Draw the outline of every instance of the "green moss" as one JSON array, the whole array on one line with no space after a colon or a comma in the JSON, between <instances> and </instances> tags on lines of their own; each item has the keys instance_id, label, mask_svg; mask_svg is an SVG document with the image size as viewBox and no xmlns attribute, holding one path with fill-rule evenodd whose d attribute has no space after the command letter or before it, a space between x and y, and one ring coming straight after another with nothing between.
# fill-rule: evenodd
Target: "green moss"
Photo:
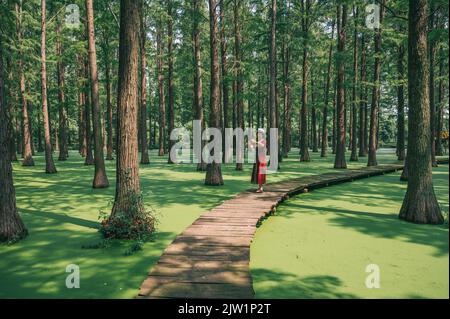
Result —
<instances>
[{"instance_id":1,"label":"green moss","mask_svg":"<svg viewBox=\"0 0 450 319\"><path fill-rule=\"evenodd\" d=\"M14 163L14 178L17 194L17 203L23 219L29 231L29 236L15 245L0 245L0 298L132 298L137 295L139 286L149 270L172 240L202 213L239 192L255 186L250 184L251 165L246 165L244 172L236 172L234 164L224 165L223 172L225 185L221 187L204 187L204 173L195 171L195 165L168 165L166 157L158 157L153 151L151 155L152 164L140 168L142 189L146 206L151 204L157 212L158 224L156 233L151 242L145 243L142 250L128 257L122 253L134 243L125 241L114 241L104 249L82 249L82 246L100 242L102 237L98 230L100 210L110 211L115 189L115 162L107 160L107 171L111 187L107 189L91 189L94 166L85 167L82 157L71 151L69 161L56 163L59 174L49 175L44 174L44 159L42 153L35 156L36 167L23 167L18 163ZM333 155L323 160L313 153L313 161L309 163L298 163L298 151L290 153L290 158L281 163L281 172L267 177L269 182L306 175L332 171ZM80 265L81 289L67 289L65 285L66 267L70 264ZM380 162L396 162L394 154L381 152L379 157ZM366 165L365 159L358 163L352 163L350 167Z\"/></svg>"},{"instance_id":2,"label":"green moss","mask_svg":"<svg viewBox=\"0 0 450 319\"><path fill-rule=\"evenodd\" d=\"M251 248L251 268L256 296L260 298L449 298L449 284L448 225L433 226L411 224L398 219L398 214L407 185L399 181L399 174L390 174L373 178L321 189L295 197L281 206L275 215L266 220L258 230ZM448 187L448 165L442 165L433 172L435 190L443 211L448 213L449 208ZM365 285L366 275L365 269L368 264L376 264L380 267L381 289L368 289Z\"/></svg>"}]
</instances>

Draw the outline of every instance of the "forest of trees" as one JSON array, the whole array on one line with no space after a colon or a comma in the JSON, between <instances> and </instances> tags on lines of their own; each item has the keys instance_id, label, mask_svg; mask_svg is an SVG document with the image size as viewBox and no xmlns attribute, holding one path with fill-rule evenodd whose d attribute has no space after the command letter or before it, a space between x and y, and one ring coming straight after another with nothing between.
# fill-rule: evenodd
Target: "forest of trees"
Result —
<instances>
[{"instance_id":1,"label":"forest of trees","mask_svg":"<svg viewBox=\"0 0 450 319\"><path fill-rule=\"evenodd\" d=\"M93 188L109 187L105 161L117 160L116 197L112 213L140 207L139 164L151 165L150 149L158 149L158 156L167 156L167 164L173 164L168 155L171 147L170 132L176 127L192 128L192 120L200 120L203 127L279 128L280 160L296 146L299 150L299 161L311 161L311 152L335 158L334 168L347 168L347 161L366 161L368 166L377 165L376 151L381 147L396 148L398 159L407 162L408 190L400 217L414 222L439 223L443 221L434 194L431 178L431 165L436 165L436 157L445 153L443 132L448 130L449 67L448 62L448 2L441 0L379 0L374 2L379 8L379 27L371 27L368 1L260 0L101 0L71 0L0 0L0 76L1 107L0 238L9 238L26 233L16 211L10 161L19 161L25 166L35 166L33 156L38 152L45 152L46 163L45 172L58 174L58 162L67 160L70 150L77 150L85 159L85 165L94 165ZM205 185L223 185L221 163L199 163L197 169L205 172Z\"/></svg>"}]
</instances>

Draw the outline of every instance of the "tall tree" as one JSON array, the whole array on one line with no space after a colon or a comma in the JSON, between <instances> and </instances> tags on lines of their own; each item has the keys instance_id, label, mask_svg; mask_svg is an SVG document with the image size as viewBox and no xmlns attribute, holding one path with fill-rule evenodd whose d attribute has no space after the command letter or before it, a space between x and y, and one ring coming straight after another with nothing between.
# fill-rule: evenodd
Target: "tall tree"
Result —
<instances>
[{"instance_id":1,"label":"tall tree","mask_svg":"<svg viewBox=\"0 0 450 319\"><path fill-rule=\"evenodd\" d=\"M139 14L140 6L139 1L131 0L121 0L120 5L120 28L118 90L117 121L117 135L116 190L114 204L109 222L114 224L116 219L125 216L129 218L134 222L139 222L137 219L144 210L140 189L138 155L137 121L138 115L138 86L139 78L138 74L139 64Z\"/></svg>"},{"instance_id":2,"label":"tall tree","mask_svg":"<svg viewBox=\"0 0 450 319\"><path fill-rule=\"evenodd\" d=\"M301 26L303 34L303 51L302 74L302 100L300 125L301 129L300 134L300 143L301 141L300 150L300 161L309 162L310 158L308 148L308 140L307 136L308 130L307 120L308 114L308 89L309 63L308 59L309 57L309 50L308 46L309 34L309 25L310 27L309 17L311 6L311 0L301 0L301 9L302 15L301 22Z\"/></svg>"},{"instance_id":3,"label":"tall tree","mask_svg":"<svg viewBox=\"0 0 450 319\"><path fill-rule=\"evenodd\" d=\"M46 173L49 174L57 173L52 154L52 148L50 132L50 124L48 108L47 93L47 79L46 56L46 0L41 0L41 90L42 106L43 120L45 140L45 145Z\"/></svg>"},{"instance_id":4,"label":"tall tree","mask_svg":"<svg viewBox=\"0 0 450 319\"><path fill-rule=\"evenodd\" d=\"M218 51L218 42L219 36L218 27L217 0L209 0L209 13L210 35L210 66L211 70L210 91L210 108L209 127L220 129L220 75ZM209 185L214 186L223 185L223 179L221 171L221 162L217 163L213 158L212 162L207 164L205 181L205 185Z\"/></svg>"},{"instance_id":5,"label":"tall tree","mask_svg":"<svg viewBox=\"0 0 450 319\"><path fill-rule=\"evenodd\" d=\"M361 37L361 49L360 84L360 95L359 106L360 110L359 123L359 157L366 157L368 153L368 146L367 142L368 136L368 112L367 107L368 105L367 100L368 96L366 83L367 79L366 49L365 36L364 32L362 32Z\"/></svg>"},{"instance_id":6,"label":"tall tree","mask_svg":"<svg viewBox=\"0 0 450 319\"><path fill-rule=\"evenodd\" d=\"M242 63L241 40L242 42L241 33L241 19L240 14L242 9L241 0L234 0L234 55L235 61L234 61L236 72L236 127L239 128L244 129L244 93L243 68ZM236 170L243 170L243 159L244 155L241 149L239 147L236 151Z\"/></svg>"},{"instance_id":7,"label":"tall tree","mask_svg":"<svg viewBox=\"0 0 450 319\"><path fill-rule=\"evenodd\" d=\"M436 45L436 41L433 36L430 35L429 38L429 70L429 86L430 118L431 140L431 158L433 167L437 167L436 154L436 114L435 91L435 64L437 48ZM436 27L435 18L435 8L433 0L430 6L429 30L430 34Z\"/></svg>"},{"instance_id":8,"label":"tall tree","mask_svg":"<svg viewBox=\"0 0 450 319\"><path fill-rule=\"evenodd\" d=\"M147 93L146 70L147 66L146 59L146 41L147 33L145 19L145 0L141 0L140 25L140 47L141 73L140 71L141 81L140 109L140 117L141 145L141 164L150 164L149 155L149 151L147 135Z\"/></svg>"},{"instance_id":9,"label":"tall tree","mask_svg":"<svg viewBox=\"0 0 450 319\"><path fill-rule=\"evenodd\" d=\"M336 151L334 167L337 168L347 168L345 156L345 86L344 88L345 66L344 59L346 36L347 10L347 5L338 5L337 10L337 24L338 44L337 75L337 99L336 104L337 108L336 113Z\"/></svg>"},{"instance_id":10,"label":"tall tree","mask_svg":"<svg viewBox=\"0 0 450 319\"><path fill-rule=\"evenodd\" d=\"M24 66L22 50L22 35L23 1L19 0L15 5L16 15L16 32L17 42L19 47L18 54L18 71L20 96L22 107L22 147L18 147L18 150L21 150L23 160L22 163L23 166L34 166L34 161L32 155L32 140L30 126L30 120L29 113L27 96L26 91L26 83L24 71Z\"/></svg>"},{"instance_id":11,"label":"tall tree","mask_svg":"<svg viewBox=\"0 0 450 319\"><path fill-rule=\"evenodd\" d=\"M399 217L404 220L416 223L437 224L442 224L444 220L434 192L432 180L431 145L430 113L429 100L429 65L427 59L427 49L428 0L409 0L408 27L408 99L409 103L408 124L408 149L407 162L409 175L407 189L400 212Z\"/></svg>"},{"instance_id":12,"label":"tall tree","mask_svg":"<svg viewBox=\"0 0 450 319\"><path fill-rule=\"evenodd\" d=\"M0 242L6 242L23 238L27 235L27 231L17 211L16 202L15 189L13 183L12 169L9 149L9 131L11 130L8 113L8 107L5 100L4 68L3 61L3 33L0 33L0 190Z\"/></svg>"},{"instance_id":13,"label":"tall tree","mask_svg":"<svg viewBox=\"0 0 450 319\"><path fill-rule=\"evenodd\" d=\"M398 49L397 66L397 75L398 79L397 94L397 156L399 161L403 161L405 158L405 112L404 107L405 109L404 92L404 58L405 52L404 45L401 43Z\"/></svg>"},{"instance_id":14,"label":"tall tree","mask_svg":"<svg viewBox=\"0 0 450 319\"><path fill-rule=\"evenodd\" d=\"M330 88L332 68L333 48L335 24L335 20L332 21L331 36L331 41L328 53L328 62L326 78L325 93L325 100L323 112L322 136L321 151L321 157L326 157L328 149L328 108L329 102Z\"/></svg>"},{"instance_id":15,"label":"tall tree","mask_svg":"<svg viewBox=\"0 0 450 319\"><path fill-rule=\"evenodd\" d=\"M173 45L173 18L174 20L173 11L173 5L172 0L167 0L167 13L168 17L167 28L168 46L167 50L168 58L168 133L169 137L175 127L174 120L175 122L174 107L175 102L174 81L174 68ZM170 138L169 138L169 153L174 143ZM168 163L171 164L173 163L170 154L168 158Z\"/></svg>"},{"instance_id":16,"label":"tall tree","mask_svg":"<svg viewBox=\"0 0 450 319\"><path fill-rule=\"evenodd\" d=\"M221 61L222 83L222 98L223 120L224 128L229 128L229 94L228 71L227 46L227 42L225 28L225 15L226 5L225 1L220 1L220 39ZM225 147L225 139L223 145ZM224 153L223 153L225 158L225 151Z\"/></svg>"},{"instance_id":17,"label":"tall tree","mask_svg":"<svg viewBox=\"0 0 450 319\"><path fill-rule=\"evenodd\" d=\"M84 103L85 107L84 112L85 124L86 148L86 152L85 165L94 165L94 160L92 152L92 128L91 130L92 125L91 116L92 112L91 99L91 94L89 94L90 90L90 81L88 80L89 76L89 64L87 58L84 63L84 69L83 67L85 81L84 94L84 99L85 99Z\"/></svg>"},{"instance_id":18,"label":"tall tree","mask_svg":"<svg viewBox=\"0 0 450 319\"><path fill-rule=\"evenodd\" d=\"M353 76L352 99L352 111L351 109L352 117L351 115L352 123L351 128L352 132L351 145L351 152L350 161L358 161L357 138L357 114L358 102L357 98L358 78L358 21L359 9L357 6L353 6L354 33L353 42Z\"/></svg>"},{"instance_id":19,"label":"tall tree","mask_svg":"<svg viewBox=\"0 0 450 319\"><path fill-rule=\"evenodd\" d=\"M199 121L201 126L201 131L203 131L205 122L204 116L203 105L203 86L202 75L201 52L201 48L200 23L202 15L200 10L201 0L192 0L192 12L193 16L192 21L192 33L194 60L194 83L193 87L194 91L193 106L193 119ZM206 163L200 154L200 160L197 166L197 171L206 171ZM202 140L202 150L204 144Z\"/></svg>"},{"instance_id":20,"label":"tall tree","mask_svg":"<svg viewBox=\"0 0 450 319\"><path fill-rule=\"evenodd\" d=\"M385 1L386 0L382 0L380 8L380 13L379 28L375 30L374 43L374 54L375 58L374 65L374 76L373 80L374 84L372 92L371 109L370 123L369 140L369 147L368 166L377 166L377 161L376 152L378 147L377 146L378 127L380 96L381 65L382 45L382 26L384 13Z\"/></svg>"},{"instance_id":21,"label":"tall tree","mask_svg":"<svg viewBox=\"0 0 450 319\"><path fill-rule=\"evenodd\" d=\"M158 17L156 34L157 50L157 63L158 85L159 114L159 151L158 155L163 157L166 152L165 148L166 136L166 108L164 84L164 65L163 58L164 50L162 38L163 37L163 33L162 16ZM162 7L162 1L160 0L160 4Z\"/></svg>"},{"instance_id":22,"label":"tall tree","mask_svg":"<svg viewBox=\"0 0 450 319\"><path fill-rule=\"evenodd\" d=\"M68 122L66 105L65 98L65 65L63 59L63 51L61 38L62 20L61 21L57 15L56 28L56 53L58 58L57 63L57 73L58 91L59 113L59 147L59 155L58 160L63 161L67 160L68 154Z\"/></svg>"},{"instance_id":23,"label":"tall tree","mask_svg":"<svg viewBox=\"0 0 450 319\"><path fill-rule=\"evenodd\" d=\"M88 39L88 49L89 65L91 88L92 111L93 117L94 155L95 171L93 183L93 188L105 188L109 186L109 182L106 173L104 159L102 130L101 115L102 113L99 98L99 90L96 49L95 39L94 24L93 0L86 0L87 27Z\"/></svg>"}]
</instances>

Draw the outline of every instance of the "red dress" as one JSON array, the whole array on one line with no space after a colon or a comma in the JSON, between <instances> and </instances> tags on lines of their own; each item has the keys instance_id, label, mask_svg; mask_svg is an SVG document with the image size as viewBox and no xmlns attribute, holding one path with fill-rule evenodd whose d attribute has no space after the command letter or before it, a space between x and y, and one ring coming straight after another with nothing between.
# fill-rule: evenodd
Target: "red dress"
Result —
<instances>
[{"instance_id":1,"label":"red dress","mask_svg":"<svg viewBox=\"0 0 450 319\"><path fill-rule=\"evenodd\" d=\"M266 183L266 171L267 167L266 160L266 140L262 140L258 142L264 146L258 145L258 185L262 185Z\"/></svg>"}]
</instances>

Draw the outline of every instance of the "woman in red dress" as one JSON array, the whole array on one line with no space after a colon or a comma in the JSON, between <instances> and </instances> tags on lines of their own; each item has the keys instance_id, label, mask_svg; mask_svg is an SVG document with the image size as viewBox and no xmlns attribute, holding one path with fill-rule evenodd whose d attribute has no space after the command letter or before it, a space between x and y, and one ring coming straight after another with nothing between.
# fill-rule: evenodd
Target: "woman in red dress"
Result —
<instances>
[{"instance_id":1,"label":"woman in red dress","mask_svg":"<svg viewBox=\"0 0 450 319\"><path fill-rule=\"evenodd\" d=\"M257 171L257 180L258 186L257 193L263 193L263 185L266 184L266 172L267 168L266 157L266 150L267 144L265 138L265 133L263 129L258 129L258 134L257 141L252 140L252 147L256 147L257 155L257 161L256 165Z\"/></svg>"}]
</instances>

